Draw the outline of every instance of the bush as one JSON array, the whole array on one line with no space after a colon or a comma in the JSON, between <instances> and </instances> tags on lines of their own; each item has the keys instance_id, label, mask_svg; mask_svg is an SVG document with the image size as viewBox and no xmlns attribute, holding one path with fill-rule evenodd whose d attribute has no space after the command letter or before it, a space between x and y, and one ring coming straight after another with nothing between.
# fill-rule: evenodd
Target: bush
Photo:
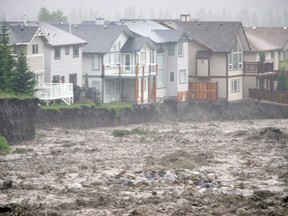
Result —
<instances>
[{"instance_id":1,"label":"bush","mask_svg":"<svg viewBox=\"0 0 288 216\"><path fill-rule=\"evenodd\" d=\"M123 137L127 135L135 134L142 135L147 135L149 132L149 130L146 130L138 128L133 128L131 131L123 129L117 129L113 130L112 135L116 137Z\"/></svg>"},{"instance_id":2,"label":"bush","mask_svg":"<svg viewBox=\"0 0 288 216\"><path fill-rule=\"evenodd\" d=\"M8 142L6 138L0 135L0 153L9 153L11 151L11 147Z\"/></svg>"}]
</instances>

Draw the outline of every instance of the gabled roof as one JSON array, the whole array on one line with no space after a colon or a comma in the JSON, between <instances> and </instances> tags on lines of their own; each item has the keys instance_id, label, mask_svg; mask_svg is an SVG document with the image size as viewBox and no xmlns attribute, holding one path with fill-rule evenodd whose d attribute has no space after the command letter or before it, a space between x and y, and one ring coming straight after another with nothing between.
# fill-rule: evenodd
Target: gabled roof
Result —
<instances>
[{"instance_id":1,"label":"gabled roof","mask_svg":"<svg viewBox=\"0 0 288 216\"><path fill-rule=\"evenodd\" d=\"M40 25L43 30L45 33L49 41L48 44L52 46L56 46L75 45L83 45L87 43L86 41L67 32L50 24L43 22L41 22Z\"/></svg>"},{"instance_id":2,"label":"gabled roof","mask_svg":"<svg viewBox=\"0 0 288 216\"><path fill-rule=\"evenodd\" d=\"M92 24L85 25L87 24L73 25L71 27L71 33L76 36L82 38L88 42L88 44L87 45L83 47L83 52L86 53L106 53L110 51L117 38L119 37L121 33L125 33L130 37L134 37L134 36L125 25L117 25L112 23L106 26L104 25L90 25ZM57 25L57 27L58 27L68 32L69 32L69 25Z\"/></svg>"},{"instance_id":3,"label":"gabled roof","mask_svg":"<svg viewBox=\"0 0 288 216\"><path fill-rule=\"evenodd\" d=\"M129 38L122 48L121 51L121 52L125 53L136 52L140 51L145 45L149 46L151 49L156 50L157 48L157 47L150 38L146 37L138 36L138 35L133 38Z\"/></svg>"},{"instance_id":4,"label":"gabled roof","mask_svg":"<svg viewBox=\"0 0 288 216\"><path fill-rule=\"evenodd\" d=\"M215 52L231 52L236 41L238 35L240 34L242 40L241 41L244 46L244 50L249 50L249 45L242 26L241 22L225 22L203 21L190 21L184 22L177 20L170 21L168 20L166 21L161 21L162 25L168 26L173 29L182 29L189 33L193 39L205 45L211 49Z\"/></svg>"},{"instance_id":5,"label":"gabled roof","mask_svg":"<svg viewBox=\"0 0 288 216\"><path fill-rule=\"evenodd\" d=\"M151 39L157 43L159 44L164 43L171 43L180 41L185 36L185 32L182 30L172 30L168 29L170 30L153 30L151 33Z\"/></svg>"},{"instance_id":6,"label":"gabled roof","mask_svg":"<svg viewBox=\"0 0 288 216\"><path fill-rule=\"evenodd\" d=\"M288 40L288 30L287 28L279 27L248 27L250 28L245 28L245 31L251 47L252 52L253 51L259 51L278 50L282 50L285 46Z\"/></svg>"},{"instance_id":7,"label":"gabled roof","mask_svg":"<svg viewBox=\"0 0 288 216\"><path fill-rule=\"evenodd\" d=\"M41 28L39 25L32 25L34 26L26 25L22 24L24 23L14 22L5 22L8 28L9 38L9 43L14 44L28 44L31 42L35 35L37 35L40 31L45 38L45 36ZM0 24L0 26L1 28L4 24L2 21Z\"/></svg>"}]
</instances>

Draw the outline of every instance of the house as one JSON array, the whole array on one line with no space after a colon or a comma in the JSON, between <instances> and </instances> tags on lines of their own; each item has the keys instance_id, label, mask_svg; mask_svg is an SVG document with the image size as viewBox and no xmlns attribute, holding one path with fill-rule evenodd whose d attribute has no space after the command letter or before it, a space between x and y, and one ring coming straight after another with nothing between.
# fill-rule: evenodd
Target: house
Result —
<instances>
[{"instance_id":1,"label":"house","mask_svg":"<svg viewBox=\"0 0 288 216\"><path fill-rule=\"evenodd\" d=\"M192 39L188 47L189 63L188 67L190 86L190 95L192 99L202 99L206 100L213 99L223 99L229 101L243 99L244 95L244 82L243 61L243 52L251 50L241 22L220 22L189 20L191 19L185 17L180 20L160 20L159 23L172 29L177 29L184 30Z\"/></svg>"},{"instance_id":2,"label":"house","mask_svg":"<svg viewBox=\"0 0 288 216\"><path fill-rule=\"evenodd\" d=\"M156 62L158 66L157 75L157 101L162 101L166 100L171 99L177 100L179 102L188 100L188 47L189 39L183 30L172 30L158 23L151 20L122 20L117 24L125 25L135 34L150 38L158 46Z\"/></svg>"},{"instance_id":3,"label":"house","mask_svg":"<svg viewBox=\"0 0 288 216\"><path fill-rule=\"evenodd\" d=\"M44 44L49 41L43 30L40 26L30 26L26 23L12 22L5 22L8 28L9 36L9 43L14 45L14 51L13 49L14 54L18 54L21 50L27 57L28 61L28 65L31 71L33 71L35 75L34 76L36 81L38 85L43 85L44 81L45 68L44 67ZM5 23L0 23L0 26L4 24Z\"/></svg>"},{"instance_id":4,"label":"house","mask_svg":"<svg viewBox=\"0 0 288 216\"><path fill-rule=\"evenodd\" d=\"M148 38L143 37L139 35L135 35L124 25L118 25L111 23L105 24L104 20L99 18L94 22L85 23L77 25L58 25L58 27L67 31L89 42L82 50L83 62L82 73L83 79L83 86L93 87L98 91L101 96L100 100L104 103L116 101L121 101L132 102L136 104L145 104L156 100L156 73L157 69L156 64L156 45Z\"/></svg>"}]
</instances>

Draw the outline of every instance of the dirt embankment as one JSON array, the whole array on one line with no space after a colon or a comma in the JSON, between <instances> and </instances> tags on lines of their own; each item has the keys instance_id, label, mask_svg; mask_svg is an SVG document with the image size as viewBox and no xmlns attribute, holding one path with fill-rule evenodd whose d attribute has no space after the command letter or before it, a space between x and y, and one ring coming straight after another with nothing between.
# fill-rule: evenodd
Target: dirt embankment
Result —
<instances>
[{"instance_id":1,"label":"dirt embankment","mask_svg":"<svg viewBox=\"0 0 288 216\"><path fill-rule=\"evenodd\" d=\"M235 102L217 101L195 101L188 103L178 103L173 101L169 101L161 104L156 104L149 107L137 107L132 111L128 109L122 110L120 118L118 117L114 111L109 111L92 108L74 109L56 111L54 110L38 110L36 117L36 127L42 129L54 127L87 129L100 127L126 125L133 124L168 122L191 121L202 122L214 120L234 120L257 119L284 119L288 118L288 106L278 104L256 101L247 99Z\"/></svg>"},{"instance_id":2,"label":"dirt embankment","mask_svg":"<svg viewBox=\"0 0 288 216\"><path fill-rule=\"evenodd\" d=\"M34 139L35 135L35 125L34 123L35 115L38 105L38 99L15 99L0 99L0 134L6 137L10 144L14 144L22 142L22 141Z\"/></svg>"}]
</instances>

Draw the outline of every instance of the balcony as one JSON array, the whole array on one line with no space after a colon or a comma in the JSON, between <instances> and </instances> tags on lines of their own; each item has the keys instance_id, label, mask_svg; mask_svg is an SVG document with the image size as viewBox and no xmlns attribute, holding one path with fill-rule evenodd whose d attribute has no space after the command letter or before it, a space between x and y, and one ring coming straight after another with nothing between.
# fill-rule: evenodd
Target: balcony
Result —
<instances>
[{"instance_id":1,"label":"balcony","mask_svg":"<svg viewBox=\"0 0 288 216\"><path fill-rule=\"evenodd\" d=\"M134 78L138 77L139 78L151 76L156 76L157 72L157 64L152 64L148 65L111 65L107 66L103 65L102 68L102 73L103 77L117 77L130 78Z\"/></svg>"},{"instance_id":2,"label":"balcony","mask_svg":"<svg viewBox=\"0 0 288 216\"><path fill-rule=\"evenodd\" d=\"M274 75L274 67L273 62L266 62L262 63L258 62L244 62L244 73L248 74L251 73L257 73L259 75L269 74L273 73Z\"/></svg>"}]
</instances>

